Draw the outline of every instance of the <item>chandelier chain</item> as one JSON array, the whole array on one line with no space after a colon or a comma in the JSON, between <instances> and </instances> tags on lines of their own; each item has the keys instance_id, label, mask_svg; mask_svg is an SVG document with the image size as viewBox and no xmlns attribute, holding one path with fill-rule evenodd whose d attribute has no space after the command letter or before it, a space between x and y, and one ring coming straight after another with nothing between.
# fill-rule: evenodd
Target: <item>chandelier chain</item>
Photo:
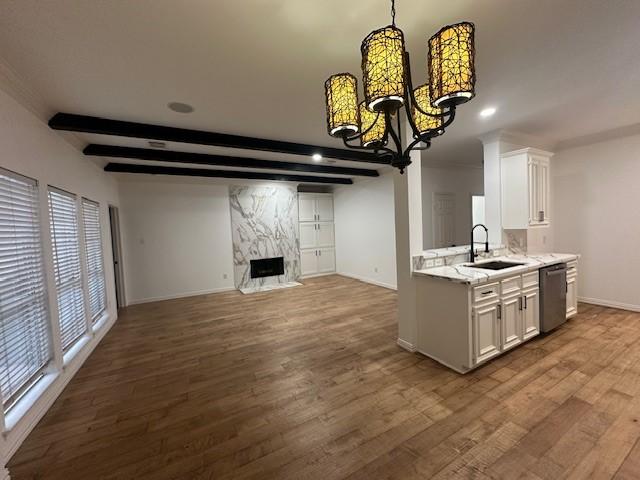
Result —
<instances>
[{"instance_id":1,"label":"chandelier chain","mask_svg":"<svg viewBox=\"0 0 640 480\"><path fill-rule=\"evenodd\" d=\"M395 21L396 12L395 5L395 0L391 0L391 10L392 24L394 27L396 26Z\"/></svg>"}]
</instances>

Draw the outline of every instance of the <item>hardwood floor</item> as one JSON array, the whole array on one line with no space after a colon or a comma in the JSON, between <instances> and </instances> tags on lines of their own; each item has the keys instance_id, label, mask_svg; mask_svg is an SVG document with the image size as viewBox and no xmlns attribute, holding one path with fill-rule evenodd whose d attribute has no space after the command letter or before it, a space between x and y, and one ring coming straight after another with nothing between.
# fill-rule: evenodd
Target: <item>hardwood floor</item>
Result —
<instances>
[{"instance_id":1,"label":"hardwood floor","mask_svg":"<svg viewBox=\"0 0 640 480\"><path fill-rule=\"evenodd\" d=\"M234 292L147 304L128 308L9 463L12 479L191 479L363 479L563 479L640 479L640 314L580 304L580 315L552 334L538 338L463 377L422 356L406 352L396 345L396 292L337 276L310 279L301 287L244 296Z\"/></svg>"}]
</instances>

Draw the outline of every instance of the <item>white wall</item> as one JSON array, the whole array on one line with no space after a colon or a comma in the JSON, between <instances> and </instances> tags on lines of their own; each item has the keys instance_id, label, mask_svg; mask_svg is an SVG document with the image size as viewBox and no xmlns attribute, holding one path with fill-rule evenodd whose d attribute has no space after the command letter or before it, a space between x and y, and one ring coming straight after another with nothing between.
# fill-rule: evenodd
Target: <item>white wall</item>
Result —
<instances>
[{"instance_id":1,"label":"white wall","mask_svg":"<svg viewBox=\"0 0 640 480\"><path fill-rule=\"evenodd\" d=\"M228 185L193 179L156 179L135 176L123 178L119 183L121 207L120 211L125 275L126 298L129 304L234 289L229 193Z\"/></svg>"},{"instance_id":2,"label":"white wall","mask_svg":"<svg viewBox=\"0 0 640 480\"><path fill-rule=\"evenodd\" d=\"M640 310L640 290L637 274L640 270L640 143L640 134L629 137L558 151L552 159L551 169L552 181L552 224L553 250L559 252L580 253L579 274L579 296L589 301Z\"/></svg>"},{"instance_id":3,"label":"white wall","mask_svg":"<svg viewBox=\"0 0 640 480\"><path fill-rule=\"evenodd\" d=\"M468 245L471 227L471 195L482 195L484 191L484 178L482 168L464 167L441 168L431 167L422 167L422 189L423 238L425 249L433 248L432 213L433 193L452 193L456 195L455 228L455 245Z\"/></svg>"},{"instance_id":4,"label":"white wall","mask_svg":"<svg viewBox=\"0 0 640 480\"><path fill-rule=\"evenodd\" d=\"M100 209L107 292L107 314L99 329L89 333L80 343L72 359L67 354L65 368L62 370L62 356L60 351L55 352L54 363L45 376L11 411L4 422L11 428L0 437L0 446L3 462L7 461L49 407L113 323L117 317L108 216L108 204L118 205L118 195L116 182L64 140L60 134L49 129L45 122L26 109L4 90L7 86L3 84L0 91L0 144L2 148L0 155L0 166L37 180L39 184L45 266L52 322L57 322L53 261L48 223L47 197L46 192L47 185L52 185L100 203Z\"/></svg>"},{"instance_id":5,"label":"white wall","mask_svg":"<svg viewBox=\"0 0 640 480\"><path fill-rule=\"evenodd\" d=\"M358 179L353 185L335 188L334 195L335 234L337 273L394 289L397 285L396 270L396 260L393 171L379 177L363 180Z\"/></svg>"}]
</instances>

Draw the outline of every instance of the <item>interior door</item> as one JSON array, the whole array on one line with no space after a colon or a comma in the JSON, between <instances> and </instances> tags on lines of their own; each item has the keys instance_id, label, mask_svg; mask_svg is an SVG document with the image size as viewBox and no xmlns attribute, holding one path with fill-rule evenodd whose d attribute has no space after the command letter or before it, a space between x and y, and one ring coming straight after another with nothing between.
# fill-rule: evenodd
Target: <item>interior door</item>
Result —
<instances>
[{"instance_id":1,"label":"interior door","mask_svg":"<svg viewBox=\"0 0 640 480\"><path fill-rule=\"evenodd\" d=\"M432 218L433 242L433 247L438 248L449 247L455 245L455 220L456 198L454 193L434 193L432 209L433 213Z\"/></svg>"},{"instance_id":2,"label":"interior door","mask_svg":"<svg viewBox=\"0 0 640 480\"><path fill-rule=\"evenodd\" d=\"M317 247L332 247L335 245L334 234L334 223L319 223L317 231Z\"/></svg>"},{"instance_id":3,"label":"interior door","mask_svg":"<svg viewBox=\"0 0 640 480\"><path fill-rule=\"evenodd\" d=\"M300 223L299 227L300 239L300 249L304 249L313 248L317 247L318 227L318 223Z\"/></svg>"},{"instance_id":4,"label":"interior door","mask_svg":"<svg viewBox=\"0 0 640 480\"><path fill-rule=\"evenodd\" d=\"M120 231L119 214L118 208L110 205L109 208L109 215L113 261L117 308L121 308L126 306L124 279L124 273L122 259L122 252Z\"/></svg>"},{"instance_id":5,"label":"interior door","mask_svg":"<svg viewBox=\"0 0 640 480\"><path fill-rule=\"evenodd\" d=\"M310 222L315 221L316 213L315 203L316 203L314 195L301 193L299 195L298 207L299 211L299 222Z\"/></svg>"},{"instance_id":6,"label":"interior door","mask_svg":"<svg viewBox=\"0 0 640 480\"><path fill-rule=\"evenodd\" d=\"M318 195L316 198L316 207L317 219L318 221L329 222L333 221L334 217L333 206L333 199L331 195Z\"/></svg>"},{"instance_id":7,"label":"interior door","mask_svg":"<svg viewBox=\"0 0 640 480\"><path fill-rule=\"evenodd\" d=\"M318 250L314 249L309 250L300 250L301 272L301 276L312 275L318 273Z\"/></svg>"},{"instance_id":8,"label":"interior door","mask_svg":"<svg viewBox=\"0 0 640 480\"><path fill-rule=\"evenodd\" d=\"M329 273L335 271L335 248L322 248L318 250L318 273Z\"/></svg>"}]
</instances>

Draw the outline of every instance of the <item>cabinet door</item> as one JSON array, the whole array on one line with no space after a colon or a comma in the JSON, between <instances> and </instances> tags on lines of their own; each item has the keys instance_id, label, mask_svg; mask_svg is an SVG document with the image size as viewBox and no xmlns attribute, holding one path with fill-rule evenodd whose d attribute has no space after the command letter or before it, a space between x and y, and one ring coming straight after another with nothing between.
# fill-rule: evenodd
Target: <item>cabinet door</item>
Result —
<instances>
[{"instance_id":1,"label":"cabinet door","mask_svg":"<svg viewBox=\"0 0 640 480\"><path fill-rule=\"evenodd\" d=\"M299 222L307 222L314 221L316 216L316 199L314 195L302 193L298 195Z\"/></svg>"},{"instance_id":2,"label":"cabinet door","mask_svg":"<svg viewBox=\"0 0 640 480\"><path fill-rule=\"evenodd\" d=\"M523 315L523 323L524 330L523 335L523 339L526 340L539 334L540 315L539 314L539 289L526 291L523 295L524 306Z\"/></svg>"},{"instance_id":3,"label":"cabinet door","mask_svg":"<svg viewBox=\"0 0 640 480\"><path fill-rule=\"evenodd\" d=\"M333 221L334 217L333 212L333 197L330 195L319 195L316 199L316 207L317 219L318 221L329 222Z\"/></svg>"},{"instance_id":4,"label":"cabinet door","mask_svg":"<svg viewBox=\"0 0 640 480\"><path fill-rule=\"evenodd\" d=\"M502 300L501 304L500 319L502 334L502 349L504 350L512 348L522 342L522 312L523 300L519 295Z\"/></svg>"},{"instance_id":5,"label":"cabinet door","mask_svg":"<svg viewBox=\"0 0 640 480\"><path fill-rule=\"evenodd\" d=\"M532 157L530 157L528 163L528 182L529 204L529 224L535 224L539 223L539 170L539 166L536 160Z\"/></svg>"},{"instance_id":6,"label":"cabinet door","mask_svg":"<svg viewBox=\"0 0 640 480\"><path fill-rule=\"evenodd\" d=\"M314 249L309 250L300 250L301 274L302 276L311 275L318 273L318 251Z\"/></svg>"},{"instance_id":7,"label":"cabinet door","mask_svg":"<svg viewBox=\"0 0 640 480\"><path fill-rule=\"evenodd\" d=\"M318 246L318 224L314 223L299 223L300 243L300 249L314 248Z\"/></svg>"},{"instance_id":8,"label":"cabinet door","mask_svg":"<svg viewBox=\"0 0 640 480\"><path fill-rule=\"evenodd\" d=\"M334 223L319 223L317 228L317 247L332 247L335 245L334 234Z\"/></svg>"},{"instance_id":9,"label":"cabinet door","mask_svg":"<svg viewBox=\"0 0 640 480\"><path fill-rule=\"evenodd\" d=\"M498 316L499 303L476 308L473 315L474 343L474 363L476 364L492 357L500 353L500 332Z\"/></svg>"},{"instance_id":10,"label":"cabinet door","mask_svg":"<svg viewBox=\"0 0 640 480\"><path fill-rule=\"evenodd\" d=\"M577 289L577 277L574 275L567 275L567 298L566 296L567 309L566 314L567 318L574 316L578 312L577 301L578 296Z\"/></svg>"},{"instance_id":11,"label":"cabinet door","mask_svg":"<svg viewBox=\"0 0 640 480\"><path fill-rule=\"evenodd\" d=\"M335 271L335 252L334 248L322 248L317 250L319 254L318 259L318 273L330 273Z\"/></svg>"},{"instance_id":12,"label":"cabinet door","mask_svg":"<svg viewBox=\"0 0 640 480\"><path fill-rule=\"evenodd\" d=\"M538 164L538 187L539 193L538 207L541 212L542 210L542 222L547 223L549 220L549 184L548 186L549 178L549 163L545 160L540 160Z\"/></svg>"}]
</instances>

